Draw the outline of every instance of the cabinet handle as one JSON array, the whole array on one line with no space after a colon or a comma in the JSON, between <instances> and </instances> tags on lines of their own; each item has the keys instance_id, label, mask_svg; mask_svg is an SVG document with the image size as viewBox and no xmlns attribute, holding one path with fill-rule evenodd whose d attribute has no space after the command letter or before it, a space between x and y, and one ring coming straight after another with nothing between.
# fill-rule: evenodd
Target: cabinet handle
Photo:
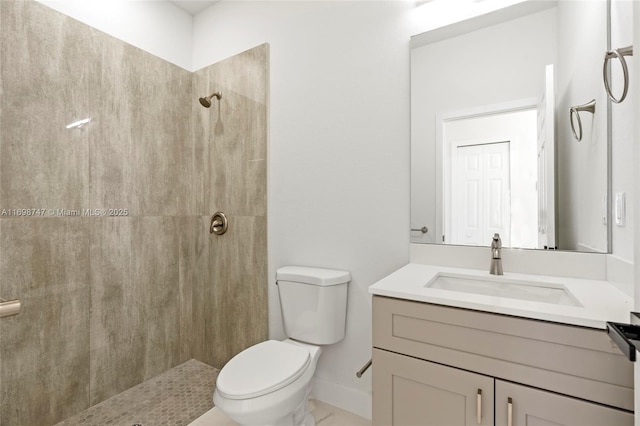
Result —
<instances>
[{"instance_id":1,"label":"cabinet handle","mask_svg":"<svg viewBox=\"0 0 640 426\"><path fill-rule=\"evenodd\" d=\"M511 397L508 397L507 412L507 425L509 426L513 426L513 402Z\"/></svg>"},{"instance_id":2,"label":"cabinet handle","mask_svg":"<svg viewBox=\"0 0 640 426\"><path fill-rule=\"evenodd\" d=\"M477 395L477 424L480 425L482 421L482 390L478 388Z\"/></svg>"}]
</instances>

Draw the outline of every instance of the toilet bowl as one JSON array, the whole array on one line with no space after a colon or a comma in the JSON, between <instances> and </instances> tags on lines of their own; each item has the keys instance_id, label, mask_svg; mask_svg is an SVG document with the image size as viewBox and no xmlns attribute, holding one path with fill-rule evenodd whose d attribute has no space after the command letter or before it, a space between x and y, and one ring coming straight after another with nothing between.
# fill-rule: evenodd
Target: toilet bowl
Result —
<instances>
[{"instance_id":1,"label":"toilet bowl","mask_svg":"<svg viewBox=\"0 0 640 426\"><path fill-rule=\"evenodd\" d=\"M213 398L214 404L230 418L241 425L298 426L314 426L316 421L308 414L307 402L312 380L321 351L321 347L288 340L282 341L268 340L246 349L227 363L219 375Z\"/></svg>"},{"instance_id":2,"label":"toilet bowl","mask_svg":"<svg viewBox=\"0 0 640 426\"><path fill-rule=\"evenodd\" d=\"M250 347L236 355L223 367L218 376L213 398L215 406L233 420L241 425L286 426L315 426L315 422L306 407L316 366L322 351L321 346L333 344L344 338L346 326L347 285L350 280L350 272L314 268L290 266L277 269L276 278L281 305L284 331L290 338L283 341L269 340Z\"/></svg>"}]
</instances>

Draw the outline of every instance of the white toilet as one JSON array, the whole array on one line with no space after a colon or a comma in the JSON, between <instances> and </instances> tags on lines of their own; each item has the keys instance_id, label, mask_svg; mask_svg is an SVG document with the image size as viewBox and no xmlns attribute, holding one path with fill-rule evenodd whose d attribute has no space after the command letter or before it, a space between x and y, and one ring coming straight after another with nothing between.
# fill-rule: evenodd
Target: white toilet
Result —
<instances>
[{"instance_id":1,"label":"white toilet","mask_svg":"<svg viewBox=\"0 0 640 426\"><path fill-rule=\"evenodd\" d=\"M342 340L345 334L347 295L347 286L350 279L350 272L314 268L289 266L278 269L276 277L281 305L285 333L291 338L283 341L269 340L246 349L230 360L219 373L213 397L215 406L240 425L315 426L315 421L307 410L307 402L315 369L322 350L320 345L329 345Z\"/></svg>"}]
</instances>

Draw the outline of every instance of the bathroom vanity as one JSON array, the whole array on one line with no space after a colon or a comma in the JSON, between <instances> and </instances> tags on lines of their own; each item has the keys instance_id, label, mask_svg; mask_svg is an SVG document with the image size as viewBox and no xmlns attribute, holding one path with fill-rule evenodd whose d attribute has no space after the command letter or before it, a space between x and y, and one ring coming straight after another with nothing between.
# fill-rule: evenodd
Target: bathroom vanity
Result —
<instances>
[{"instance_id":1,"label":"bathroom vanity","mask_svg":"<svg viewBox=\"0 0 640 426\"><path fill-rule=\"evenodd\" d=\"M632 299L603 281L507 274L503 277L489 277L486 271L409 264L370 287L373 299L373 425L521 425L528 424L597 425L633 425L633 365L606 335L605 320L627 321Z\"/></svg>"}]
</instances>

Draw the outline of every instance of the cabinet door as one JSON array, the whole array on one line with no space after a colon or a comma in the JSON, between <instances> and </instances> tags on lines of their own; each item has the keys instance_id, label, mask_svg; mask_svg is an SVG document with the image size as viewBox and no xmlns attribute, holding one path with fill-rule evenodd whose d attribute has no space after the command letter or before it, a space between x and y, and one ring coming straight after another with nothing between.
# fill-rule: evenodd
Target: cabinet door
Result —
<instances>
[{"instance_id":1,"label":"cabinet door","mask_svg":"<svg viewBox=\"0 0 640 426\"><path fill-rule=\"evenodd\" d=\"M495 397L496 403L495 412L496 426L605 426L633 425L634 418L632 413L549 392L507 382L495 380Z\"/></svg>"},{"instance_id":2,"label":"cabinet door","mask_svg":"<svg viewBox=\"0 0 640 426\"><path fill-rule=\"evenodd\" d=\"M468 426L477 425L494 426L493 378L374 348L373 353L373 425L416 426Z\"/></svg>"}]
</instances>

